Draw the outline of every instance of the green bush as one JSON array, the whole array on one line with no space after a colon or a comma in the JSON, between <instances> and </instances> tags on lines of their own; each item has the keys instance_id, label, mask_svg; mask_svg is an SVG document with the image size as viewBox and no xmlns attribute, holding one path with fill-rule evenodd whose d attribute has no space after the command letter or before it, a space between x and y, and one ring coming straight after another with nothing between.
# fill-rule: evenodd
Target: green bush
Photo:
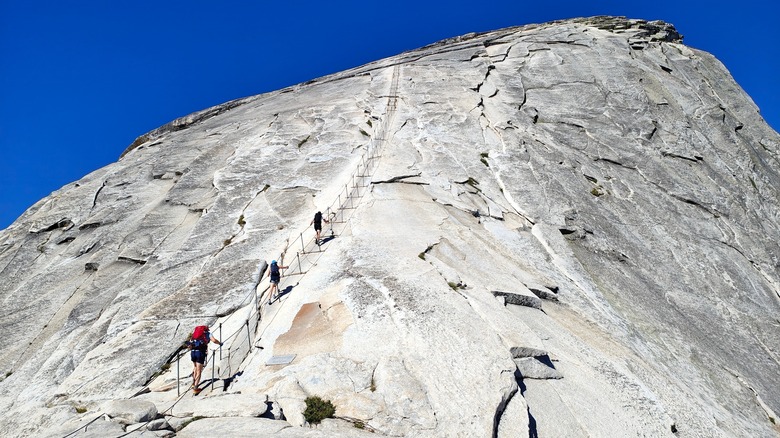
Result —
<instances>
[{"instance_id":1,"label":"green bush","mask_svg":"<svg viewBox=\"0 0 780 438\"><path fill-rule=\"evenodd\" d=\"M335 406L328 400L324 400L316 395L305 399L306 408L303 414L307 422L311 424L317 424L326 418L332 418L335 414Z\"/></svg>"}]
</instances>

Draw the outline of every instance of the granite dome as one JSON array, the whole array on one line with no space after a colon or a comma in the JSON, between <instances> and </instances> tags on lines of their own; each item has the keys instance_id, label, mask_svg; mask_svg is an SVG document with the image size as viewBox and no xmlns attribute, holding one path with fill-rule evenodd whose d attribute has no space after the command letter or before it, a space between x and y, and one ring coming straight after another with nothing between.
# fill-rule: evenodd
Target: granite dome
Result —
<instances>
[{"instance_id":1,"label":"granite dome","mask_svg":"<svg viewBox=\"0 0 780 438\"><path fill-rule=\"evenodd\" d=\"M187 436L587 436L772 437L780 433L780 248L778 135L762 120L755 105L713 56L686 46L672 25L617 17L592 17L465 35L276 92L245 98L178 119L137 139L117 161L43 198L0 234L0 327L9 335L0 354L2 429L14 436L118 436L124 433ZM194 325L210 324L226 342L207 365L219 382L196 398L186 393L190 362L181 346ZM305 398L313 394L333 401L337 417L311 429L304 424ZM267 305L267 260L287 264L280 300ZM320 209L330 219L322 246L312 242L311 217Z\"/></svg>"}]
</instances>

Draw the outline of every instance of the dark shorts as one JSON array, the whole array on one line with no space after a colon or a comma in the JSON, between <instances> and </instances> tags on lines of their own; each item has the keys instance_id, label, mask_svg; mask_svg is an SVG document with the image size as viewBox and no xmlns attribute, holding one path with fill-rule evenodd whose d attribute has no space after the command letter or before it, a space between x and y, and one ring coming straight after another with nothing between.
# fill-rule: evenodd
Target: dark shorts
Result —
<instances>
[{"instance_id":1,"label":"dark shorts","mask_svg":"<svg viewBox=\"0 0 780 438\"><path fill-rule=\"evenodd\" d=\"M317 231L321 231L322 229L322 224L320 223L314 223L314 229Z\"/></svg>"},{"instance_id":2,"label":"dark shorts","mask_svg":"<svg viewBox=\"0 0 780 438\"><path fill-rule=\"evenodd\" d=\"M280 276L278 275L274 276L273 274L270 279L270 282L276 284L278 284L280 280Z\"/></svg>"},{"instance_id":3,"label":"dark shorts","mask_svg":"<svg viewBox=\"0 0 780 438\"><path fill-rule=\"evenodd\" d=\"M191 353L191 359L192 361L197 363L204 364L206 360L207 355L207 351L199 350L192 350Z\"/></svg>"}]
</instances>

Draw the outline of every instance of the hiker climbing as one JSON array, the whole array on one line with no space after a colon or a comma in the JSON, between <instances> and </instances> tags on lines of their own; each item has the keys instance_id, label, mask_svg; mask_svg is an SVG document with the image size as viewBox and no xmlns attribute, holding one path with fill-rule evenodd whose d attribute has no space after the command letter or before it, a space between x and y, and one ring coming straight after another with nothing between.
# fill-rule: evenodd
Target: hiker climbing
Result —
<instances>
[{"instance_id":1,"label":"hiker climbing","mask_svg":"<svg viewBox=\"0 0 780 438\"><path fill-rule=\"evenodd\" d=\"M193 394L197 395L203 390L198 387L200 383L202 371L203 371L208 354L208 343L213 342L221 346L223 344L210 333L208 326L202 325L195 327L190 339L186 343L191 350L191 359L193 363L193 371L192 375L193 379Z\"/></svg>"},{"instance_id":2,"label":"hiker climbing","mask_svg":"<svg viewBox=\"0 0 780 438\"><path fill-rule=\"evenodd\" d=\"M329 221L323 218L321 211L317 211L313 219L310 223L310 225L313 224L316 232L315 244L319 245L321 244L321 240L322 222L329 223Z\"/></svg>"},{"instance_id":3,"label":"hiker climbing","mask_svg":"<svg viewBox=\"0 0 780 438\"><path fill-rule=\"evenodd\" d=\"M273 303L273 301L279 298L278 284L280 280L280 270L289 268L286 266L280 266L276 260L272 260L269 271L270 279L269 299L268 303L269 305Z\"/></svg>"}]
</instances>

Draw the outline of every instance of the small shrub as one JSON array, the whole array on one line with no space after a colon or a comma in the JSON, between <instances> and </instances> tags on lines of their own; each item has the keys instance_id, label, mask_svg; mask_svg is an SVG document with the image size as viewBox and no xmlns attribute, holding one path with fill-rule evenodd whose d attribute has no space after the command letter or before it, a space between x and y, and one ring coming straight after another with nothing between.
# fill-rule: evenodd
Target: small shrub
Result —
<instances>
[{"instance_id":1,"label":"small shrub","mask_svg":"<svg viewBox=\"0 0 780 438\"><path fill-rule=\"evenodd\" d=\"M366 131L361 128L359 130L361 134L367 137L371 137L370 136Z\"/></svg>"},{"instance_id":2,"label":"small shrub","mask_svg":"<svg viewBox=\"0 0 780 438\"><path fill-rule=\"evenodd\" d=\"M87 408L82 406L77 406L79 407L75 407L75 409L76 413L81 414L87 412Z\"/></svg>"},{"instance_id":3,"label":"small shrub","mask_svg":"<svg viewBox=\"0 0 780 438\"><path fill-rule=\"evenodd\" d=\"M593 196L599 197L605 194L605 193L600 185L596 187L592 188L590 192Z\"/></svg>"},{"instance_id":4,"label":"small shrub","mask_svg":"<svg viewBox=\"0 0 780 438\"><path fill-rule=\"evenodd\" d=\"M458 283L452 282L447 282L450 288L456 291L459 289L464 289L467 287L466 286L463 282L459 281Z\"/></svg>"},{"instance_id":5,"label":"small shrub","mask_svg":"<svg viewBox=\"0 0 780 438\"><path fill-rule=\"evenodd\" d=\"M374 379L372 375L370 386L370 388L369 388L371 392L375 392L377 388L376 389L376 384Z\"/></svg>"},{"instance_id":6,"label":"small shrub","mask_svg":"<svg viewBox=\"0 0 780 438\"><path fill-rule=\"evenodd\" d=\"M365 424L363 421L357 420L353 423L355 428L360 429L365 429Z\"/></svg>"},{"instance_id":7,"label":"small shrub","mask_svg":"<svg viewBox=\"0 0 780 438\"><path fill-rule=\"evenodd\" d=\"M328 400L324 400L316 395L305 399L306 408L303 414L307 422L311 424L319 424L323 419L332 418L335 414L335 406Z\"/></svg>"},{"instance_id":8,"label":"small shrub","mask_svg":"<svg viewBox=\"0 0 780 438\"><path fill-rule=\"evenodd\" d=\"M426 260L426 255L432 248L433 250L434 245L430 245L422 252L418 254L418 257L423 260Z\"/></svg>"},{"instance_id":9,"label":"small shrub","mask_svg":"<svg viewBox=\"0 0 780 438\"><path fill-rule=\"evenodd\" d=\"M225 247L231 244L232 242L232 236L231 238L225 239L223 242L223 247Z\"/></svg>"},{"instance_id":10,"label":"small shrub","mask_svg":"<svg viewBox=\"0 0 780 438\"><path fill-rule=\"evenodd\" d=\"M481 153L480 154L480 161L487 167L489 167L489 163L487 161L488 156L489 158L489 153L485 152Z\"/></svg>"}]
</instances>

